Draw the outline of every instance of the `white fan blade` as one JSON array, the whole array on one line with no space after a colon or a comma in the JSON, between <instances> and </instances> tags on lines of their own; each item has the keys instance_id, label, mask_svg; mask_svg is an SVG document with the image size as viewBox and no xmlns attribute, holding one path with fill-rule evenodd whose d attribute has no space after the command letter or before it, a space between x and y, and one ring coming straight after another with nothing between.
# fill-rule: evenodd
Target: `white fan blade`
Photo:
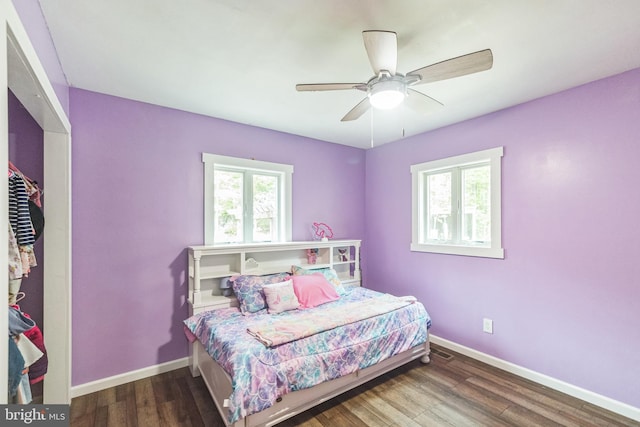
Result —
<instances>
[{"instance_id":1,"label":"white fan blade","mask_svg":"<svg viewBox=\"0 0 640 427\"><path fill-rule=\"evenodd\" d=\"M296 91L322 91L341 90L358 89L367 91L366 83L322 83L318 84L296 84Z\"/></svg>"},{"instance_id":2,"label":"white fan blade","mask_svg":"<svg viewBox=\"0 0 640 427\"><path fill-rule=\"evenodd\" d=\"M429 114L434 112L442 108L443 104L436 100L418 91L411 89L407 89L407 97L405 98L405 102L408 107L417 112L423 114Z\"/></svg>"},{"instance_id":3,"label":"white fan blade","mask_svg":"<svg viewBox=\"0 0 640 427\"><path fill-rule=\"evenodd\" d=\"M366 97L346 114L340 121L350 121L355 120L362 116L370 107L369 97Z\"/></svg>"},{"instance_id":4,"label":"white fan blade","mask_svg":"<svg viewBox=\"0 0 640 427\"><path fill-rule=\"evenodd\" d=\"M397 36L395 32L387 31L379 31L363 31L363 37L366 50L372 67L375 74L378 75L381 70L387 70L391 75L395 75L397 63Z\"/></svg>"},{"instance_id":5,"label":"white fan blade","mask_svg":"<svg viewBox=\"0 0 640 427\"><path fill-rule=\"evenodd\" d=\"M490 48L477 52L450 59L415 70L407 74L407 77L414 75L419 75L422 79L415 84L421 84L443 80L470 74L490 69L493 63L493 56Z\"/></svg>"}]
</instances>

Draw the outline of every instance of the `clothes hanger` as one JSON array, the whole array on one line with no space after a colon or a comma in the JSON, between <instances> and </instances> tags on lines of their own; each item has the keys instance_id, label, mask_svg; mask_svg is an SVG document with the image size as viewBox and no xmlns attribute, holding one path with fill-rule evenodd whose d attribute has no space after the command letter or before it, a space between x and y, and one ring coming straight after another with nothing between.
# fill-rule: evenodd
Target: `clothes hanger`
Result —
<instances>
[{"instance_id":1,"label":"clothes hanger","mask_svg":"<svg viewBox=\"0 0 640 427\"><path fill-rule=\"evenodd\" d=\"M16 294L16 300L15 302L17 303L24 299L26 296L25 292L24 292L21 291Z\"/></svg>"}]
</instances>

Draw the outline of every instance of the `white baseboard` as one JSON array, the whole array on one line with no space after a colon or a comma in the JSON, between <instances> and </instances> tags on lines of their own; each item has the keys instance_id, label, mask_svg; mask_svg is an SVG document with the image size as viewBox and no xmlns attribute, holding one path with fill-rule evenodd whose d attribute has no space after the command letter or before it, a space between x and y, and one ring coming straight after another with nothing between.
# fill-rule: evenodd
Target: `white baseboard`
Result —
<instances>
[{"instance_id":1,"label":"white baseboard","mask_svg":"<svg viewBox=\"0 0 640 427\"><path fill-rule=\"evenodd\" d=\"M517 365L442 338L436 336L430 335L430 341L435 344L439 345L503 370L577 398L634 420L640 421L640 409L579 387Z\"/></svg>"},{"instance_id":2,"label":"white baseboard","mask_svg":"<svg viewBox=\"0 0 640 427\"><path fill-rule=\"evenodd\" d=\"M184 358L132 371L106 378L71 387L71 397L73 398L130 382L160 374L185 367L189 366L189 357Z\"/></svg>"}]
</instances>

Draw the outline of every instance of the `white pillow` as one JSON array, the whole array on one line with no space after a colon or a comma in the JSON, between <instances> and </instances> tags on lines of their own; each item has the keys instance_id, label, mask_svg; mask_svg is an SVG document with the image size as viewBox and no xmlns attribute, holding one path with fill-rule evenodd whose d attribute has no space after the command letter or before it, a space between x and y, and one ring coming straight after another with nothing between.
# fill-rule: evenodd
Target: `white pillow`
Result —
<instances>
[{"instance_id":1,"label":"white pillow","mask_svg":"<svg viewBox=\"0 0 640 427\"><path fill-rule=\"evenodd\" d=\"M269 313L280 313L285 311L297 309L299 306L299 302L295 294L292 280L288 280L286 281L273 284L263 285L262 289L265 295Z\"/></svg>"}]
</instances>

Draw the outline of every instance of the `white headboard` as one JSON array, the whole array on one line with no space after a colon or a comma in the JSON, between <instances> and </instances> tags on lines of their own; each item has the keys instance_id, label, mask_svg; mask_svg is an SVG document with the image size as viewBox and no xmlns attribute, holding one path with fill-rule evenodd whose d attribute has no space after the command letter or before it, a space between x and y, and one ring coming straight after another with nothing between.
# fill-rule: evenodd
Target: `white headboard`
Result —
<instances>
[{"instance_id":1,"label":"white headboard","mask_svg":"<svg viewBox=\"0 0 640 427\"><path fill-rule=\"evenodd\" d=\"M223 296L220 287L221 280L234 275L263 275L291 271L291 266L296 265L309 269L333 268L345 286L361 286L360 253L361 240L331 240L329 241L308 241L273 243L212 246L192 246L188 248L189 266L188 265L189 291L188 299L191 314L218 308L237 306L237 300L232 296ZM315 263L308 257L310 249L315 255Z\"/></svg>"}]
</instances>

